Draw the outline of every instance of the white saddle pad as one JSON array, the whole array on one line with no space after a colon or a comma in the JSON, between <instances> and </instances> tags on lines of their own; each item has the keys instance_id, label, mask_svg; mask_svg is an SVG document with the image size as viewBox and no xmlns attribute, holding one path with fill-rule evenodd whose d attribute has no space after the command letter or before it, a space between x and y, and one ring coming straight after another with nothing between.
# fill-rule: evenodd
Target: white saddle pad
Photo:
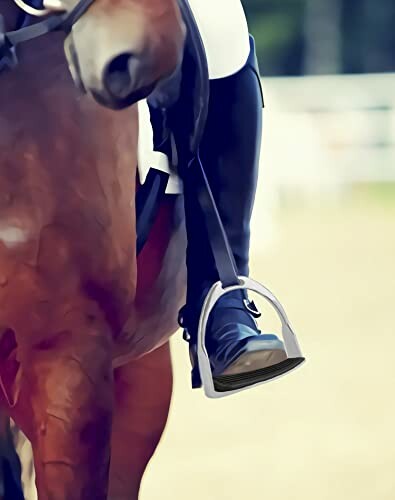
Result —
<instances>
[{"instance_id":1,"label":"white saddle pad","mask_svg":"<svg viewBox=\"0 0 395 500\"><path fill-rule=\"evenodd\" d=\"M166 190L166 194L181 194L183 191L183 185L181 179L170 165L168 157L164 154L153 150L153 132L150 119L149 109L146 100L138 102L139 122L138 157L138 172L141 185L145 182L149 169L152 168L171 174L169 180Z\"/></svg>"}]
</instances>

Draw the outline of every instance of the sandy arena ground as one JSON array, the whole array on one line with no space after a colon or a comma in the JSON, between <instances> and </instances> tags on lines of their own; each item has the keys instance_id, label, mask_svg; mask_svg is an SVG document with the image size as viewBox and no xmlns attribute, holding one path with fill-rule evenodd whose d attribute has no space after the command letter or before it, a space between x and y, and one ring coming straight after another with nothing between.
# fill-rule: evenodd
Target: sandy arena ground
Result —
<instances>
[{"instance_id":1,"label":"sandy arena ground","mask_svg":"<svg viewBox=\"0 0 395 500\"><path fill-rule=\"evenodd\" d=\"M286 202L276 214L275 236L269 245L263 243L264 217L255 213L252 274L272 289L285 306L308 361L301 369L280 380L223 400L213 401L206 399L200 391L191 391L189 384L189 367L186 347L178 334L173 343L175 382L174 400L166 433L145 477L141 496L143 500L395 500L395 354L395 265L395 198L359 194L330 201ZM271 312L265 309L264 327L268 331L277 325Z\"/></svg>"}]
</instances>

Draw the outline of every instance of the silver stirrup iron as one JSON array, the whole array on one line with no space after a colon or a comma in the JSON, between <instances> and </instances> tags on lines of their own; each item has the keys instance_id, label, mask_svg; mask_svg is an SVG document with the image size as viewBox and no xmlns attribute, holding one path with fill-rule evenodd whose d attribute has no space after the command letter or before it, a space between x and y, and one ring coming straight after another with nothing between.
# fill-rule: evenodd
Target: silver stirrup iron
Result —
<instances>
[{"instance_id":1,"label":"silver stirrup iron","mask_svg":"<svg viewBox=\"0 0 395 500\"><path fill-rule=\"evenodd\" d=\"M245 277L239 277L241 284L223 288L221 281L214 284L210 290L204 302L199 322L197 341L197 355L201 379L206 396L210 398L221 398L270 381L276 379L300 366L305 361L301 351L295 334L290 324L284 309L278 300L269 289L251 278ZM282 323L282 335L288 360L295 359L295 364L285 371L283 370L278 374L274 368L270 378L264 380L240 389L225 391L218 391L215 386L209 359L205 344L206 332L209 316L219 299L226 294L235 290L247 290L255 292L270 302L276 311Z\"/></svg>"}]
</instances>

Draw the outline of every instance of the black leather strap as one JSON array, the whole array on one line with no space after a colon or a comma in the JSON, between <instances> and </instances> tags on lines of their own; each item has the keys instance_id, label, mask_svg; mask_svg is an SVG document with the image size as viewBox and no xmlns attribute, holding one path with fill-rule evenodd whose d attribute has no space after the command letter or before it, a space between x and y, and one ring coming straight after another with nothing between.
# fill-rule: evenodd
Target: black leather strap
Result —
<instances>
[{"instance_id":1,"label":"black leather strap","mask_svg":"<svg viewBox=\"0 0 395 500\"><path fill-rule=\"evenodd\" d=\"M220 281L225 288L234 285L238 285L240 282L238 275L237 268L231 248L219 213L206 175L198 152L189 167L195 171L197 176L196 190L199 202L204 215L205 220L210 243Z\"/></svg>"},{"instance_id":2,"label":"black leather strap","mask_svg":"<svg viewBox=\"0 0 395 500\"><path fill-rule=\"evenodd\" d=\"M77 4L71 11L67 13L63 19L63 23L59 28L67 32L71 31L72 27L85 13L94 2L96 0L81 0Z\"/></svg>"},{"instance_id":3,"label":"black leather strap","mask_svg":"<svg viewBox=\"0 0 395 500\"><path fill-rule=\"evenodd\" d=\"M58 15L54 16L51 16L44 20L32 25L26 26L20 29L13 31L5 33L5 36L12 45L16 46L22 43L39 37L49 33L58 29L62 25L63 21L63 17Z\"/></svg>"},{"instance_id":4,"label":"black leather strap","mask_svg":"<svg viewBox=\"0 0 395 500\"><path fill-rule=\"evenodd\" d=\"M81 0L70 12L59 14L54 14L35 24L26 26L14 31L4 33L4 36L12 46L16 46L22 43L39 37L57 30L70 31L72 27L90 7L95 0Z\"/></svg>"}]
</instances>

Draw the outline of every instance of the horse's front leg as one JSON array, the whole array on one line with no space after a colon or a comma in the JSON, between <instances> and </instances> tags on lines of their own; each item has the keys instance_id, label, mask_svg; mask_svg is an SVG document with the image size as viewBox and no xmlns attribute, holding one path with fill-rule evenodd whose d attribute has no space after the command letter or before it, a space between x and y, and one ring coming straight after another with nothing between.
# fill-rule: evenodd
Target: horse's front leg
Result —
<instances>
[{"instance_id":1,"label":"horse's front leg","mask_svg":"<svg viewBox=\"0 0 395 500\"><path fill-rule=\"evenodd\" d=\"M63 330L49 340L43 341L34 346L26 380L32 382L31 390L31 403L33 410L34 429L31 438L33 448L38 496L40 500L103 500L107 498L113 404L113 388L111 358L111 342L110 337L87 331L81 332Z\"/></svg>"},{"instance_id":2,"label":"horse's front leg","mask_svg":"<svg viewBox=\"0 0 395 500\"><path fill-rule=\"evenodd\" d=\"M160 439L167 420L172 390L172 371L169 345L168 344L116 370L115 375L115 391L116 397L112 441L112 450L110 474L110 487L108 500L137 500L139 495L140 483L146 467L154 452Z\"/></svg>"}]
</instances>

